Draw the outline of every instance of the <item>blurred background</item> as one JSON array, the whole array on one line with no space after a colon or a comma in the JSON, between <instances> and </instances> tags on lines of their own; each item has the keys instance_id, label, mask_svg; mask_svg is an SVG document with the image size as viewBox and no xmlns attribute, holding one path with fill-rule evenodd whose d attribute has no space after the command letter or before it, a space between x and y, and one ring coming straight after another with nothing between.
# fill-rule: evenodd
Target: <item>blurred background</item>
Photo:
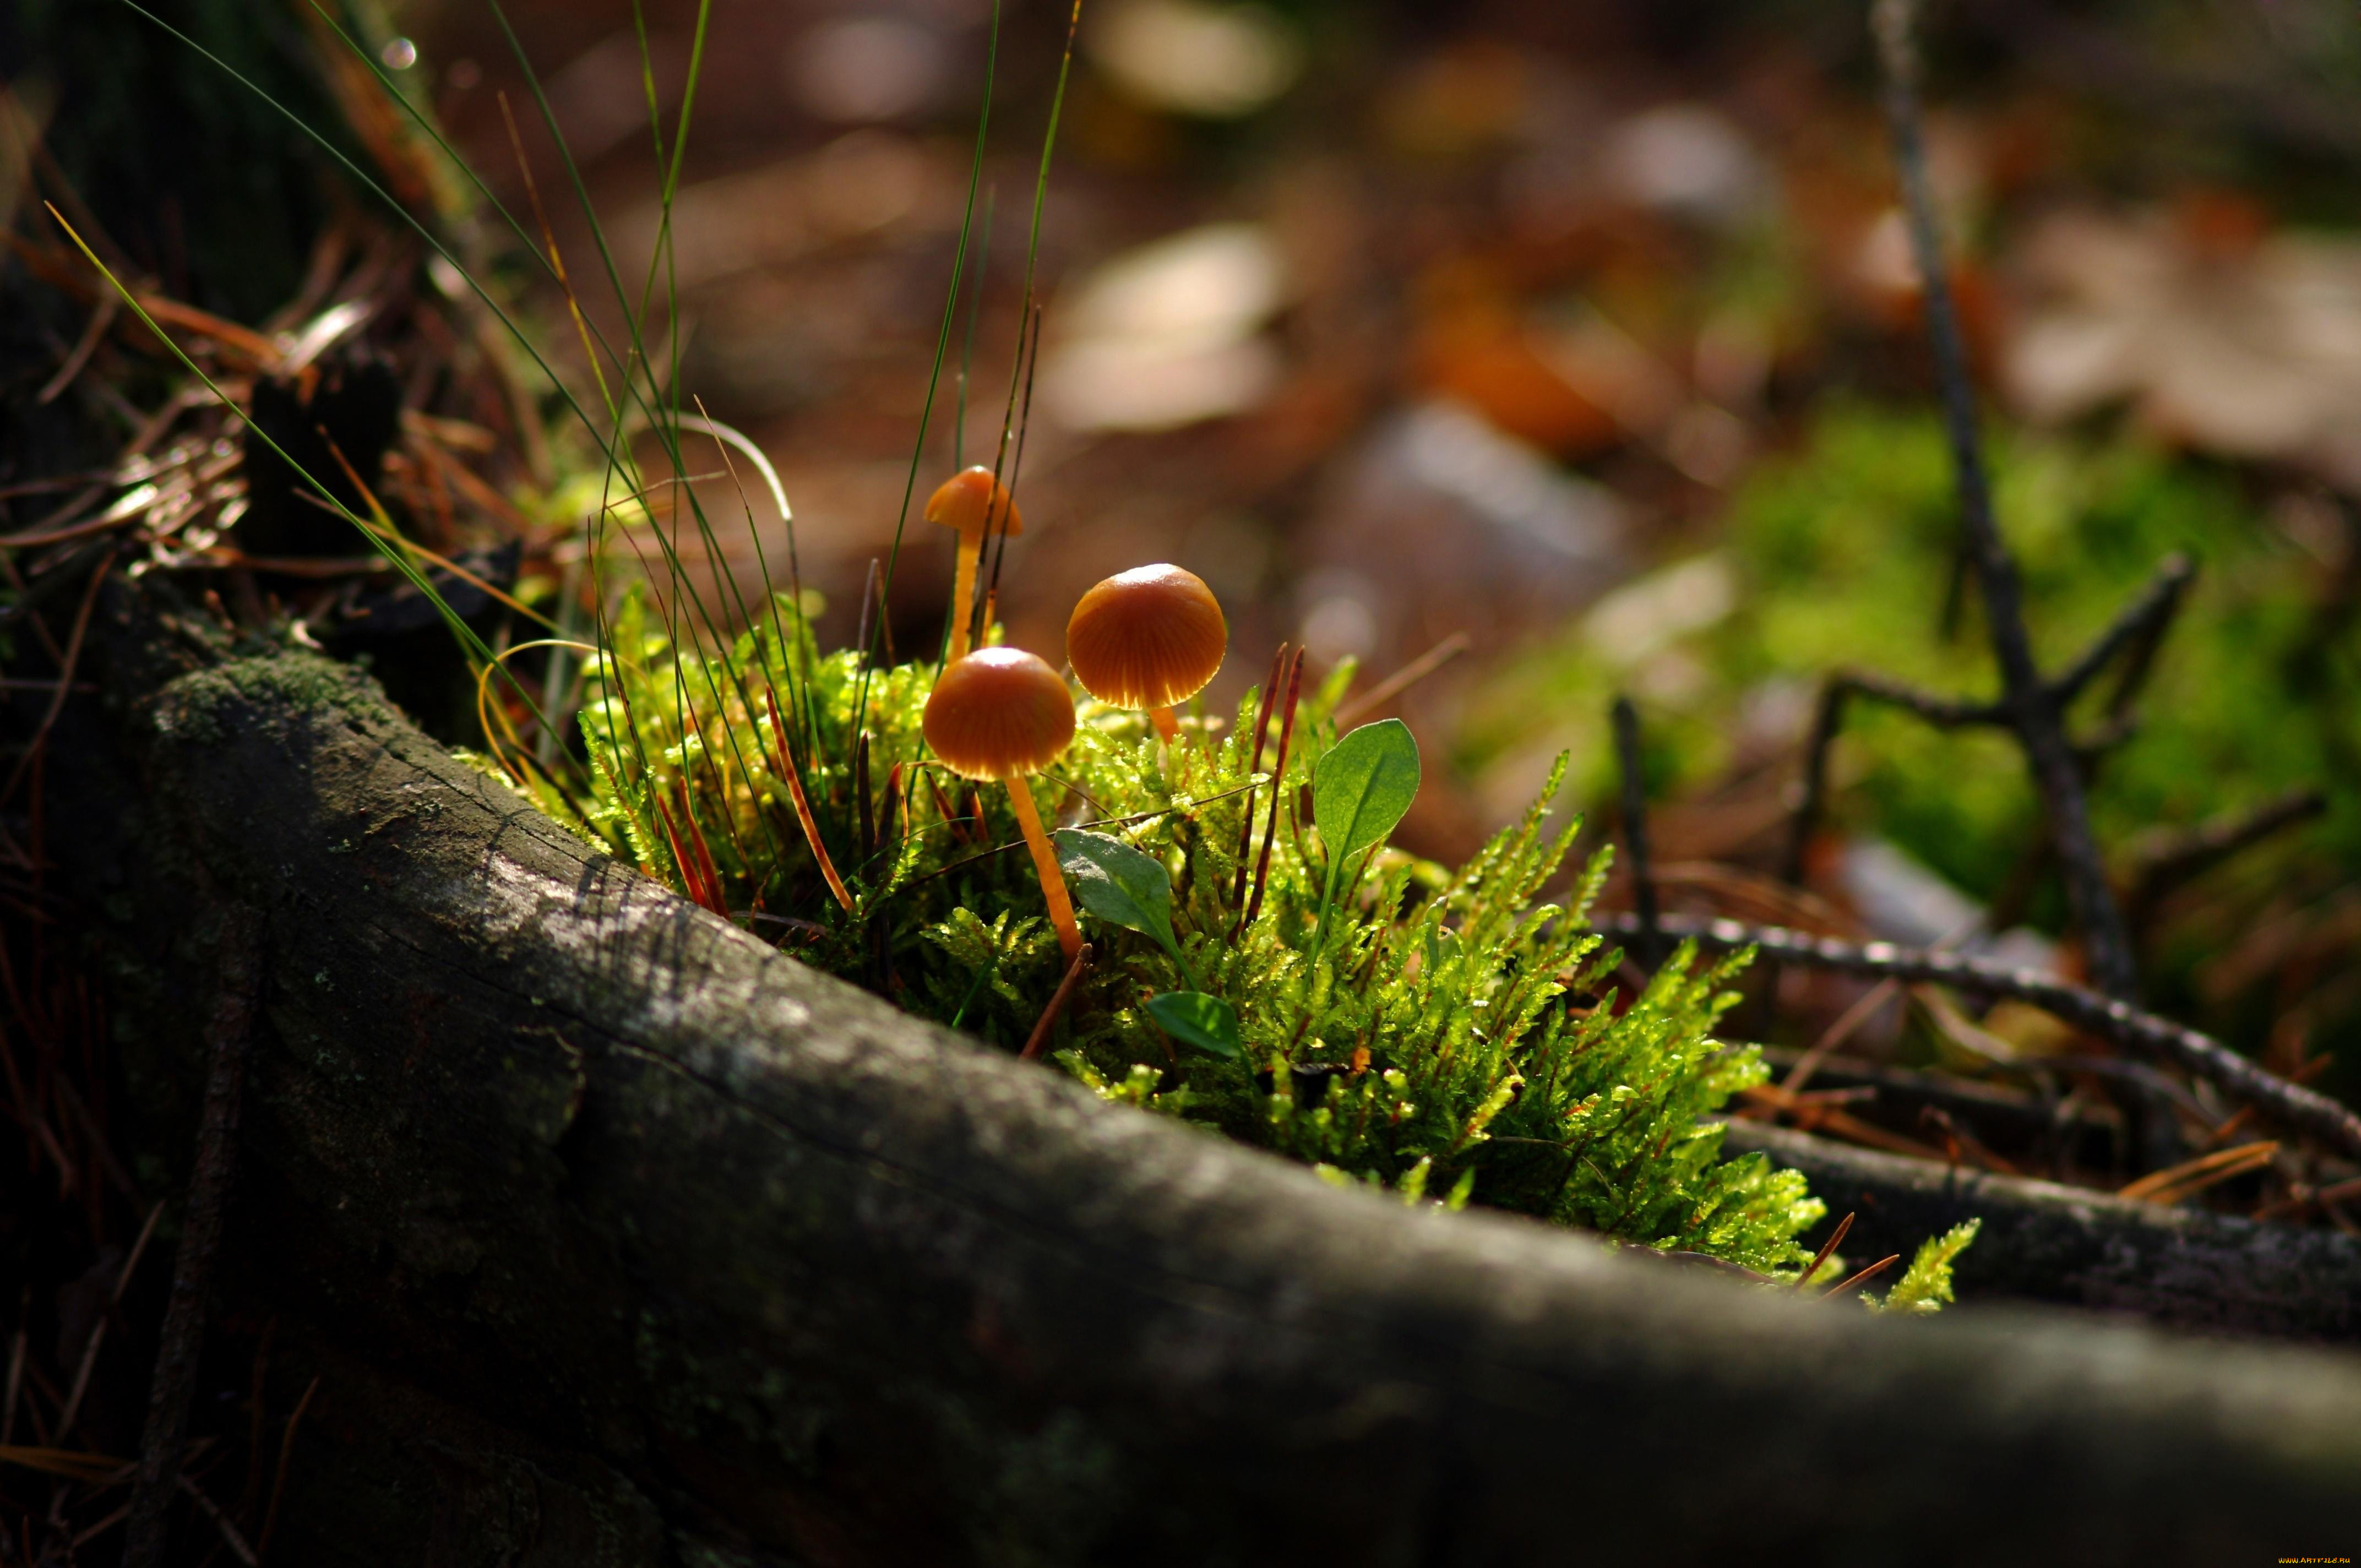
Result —
<instances>
[{"instance_id":1,"label":"blurred background","mask_svg":"<svg viewBox=\"0 0 2361 1568\"><path fill-rule=\"evenodd\" d=\"M1168 559L1203 576L1229 609L1233 655L1208 704L1225 712L1289 639L1320 669L1359 660L1360 690L1432 653L1441 663L1384 704L1411 720L1430 760L1409 843L1459 857L1530 801L1559 751L1574 753L1568 806L1611 800L1606 706L1618 690L1638 701L1675 905L1923 942L1982 923L1978 942L2072 972L2038 809L2011 743L1864 713L1835 752L1830 813L1801 897L1774 884L1818 679L1857 665L1977 696L1996 686L1974 609L1946 611L1956 510L1862 8L1797 3L1376 5L1113 0L1083 7L1034 264L1046 308L1036 378L1012 388L1033 191L1070 12L1020 2L1003 14L975 254L929 426L915 505L960 462L991 461L1012 399L1024 411L1018 538L998 600L1012 640L1056 657L1074 598L1113 570ZM2038 651L2061 662L2178 548L2202 571L2141 694L2095 714L2121 740L2091 763L2098 828L2134 901L2156 998L2317 1078L2361 1008L2361 857L2353 610L2361 575L2361 246L2349 232L2361 136L2361 16L2340 0L1988 1L1933 7L1927 22L1930 154L1989 425L2003 524L2024 560ZM870 565L891 552L961 222L994 21L989 0L842 5L716 0L675 222L683 387L771 454L796 505L804 582L827 596L826 636L851 637ZM628 278L654 244L658 184L631 11L622 5L516 0L507 9ZM404 5L387 57L426 93L492 189L523 207L519 147L577 273L596 254L500 25L470 0ZM2195 830L2311 788L2327 807L2221 864L2129 887ZM890 628L906 649L939 636L951 554L915 516L892 584ZM695 5L657 0L644 10L656 98L674 111L695 42ZM741 520L734 487L712 478L708 508Z\"/></svg>"}]
</instances>

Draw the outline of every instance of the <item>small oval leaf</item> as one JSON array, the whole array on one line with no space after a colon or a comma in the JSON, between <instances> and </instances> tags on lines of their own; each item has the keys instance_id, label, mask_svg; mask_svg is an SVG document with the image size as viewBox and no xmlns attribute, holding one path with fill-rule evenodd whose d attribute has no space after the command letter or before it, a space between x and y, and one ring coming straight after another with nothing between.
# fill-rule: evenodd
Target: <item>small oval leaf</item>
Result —
<instances>
[{"instance_id":1,"label":"small oval leaf","mask_svg":"<svg viewBox=\"0 0 2361 1568\"><path fill-rule=\"evenodd\" d=\"M1143 851L1109 836L1061 828L1054 835L1059 861L1075 897L1090 914L1109 923L1149 936L1170 949L1176 948L1171 924L1172 892L1169 874L1162 864Z\"/></svg>"},{"instance_id":2,"label":"small oval leaf","mask_svg":"<svg viewBox=\"0 0 2361 1568\"><path fill-rule=\"evenodd\" d=\"M1176 1040L1219 1056L1235 1058L1242 1053L1239 1019L1230 1003L1201 992L1164 992L1150 998L1145 1005L1148 1014Z\"/></svg>"},{"instance_id":3,"label":"small oval leaf","mask_svg":"<svg viewBox=\"0 0 2361 1568\"><path fill-rule=\"evenodd\" d=\"M1400 719L1389 719L1357 727L1318 760L1312 783L1315 823L1331 855L1339 861L1383 842L1402 818L1418 793L1421 777L1420 753L1414 739Z\"/></svg>"}]
</instances>

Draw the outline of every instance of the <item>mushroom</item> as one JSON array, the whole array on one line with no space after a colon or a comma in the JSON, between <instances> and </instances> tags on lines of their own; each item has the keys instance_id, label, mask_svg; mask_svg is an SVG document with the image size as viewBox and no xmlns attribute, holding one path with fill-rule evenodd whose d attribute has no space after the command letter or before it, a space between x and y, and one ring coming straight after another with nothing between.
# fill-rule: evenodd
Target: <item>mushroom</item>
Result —
<instances>
[{"instance_id":1,"label":"mushroom","mask_svg":"<svg viewBox=\"0 0 2361 1568\"><path fill-rule=\"evenodd\" d=\"M983 648L947 665L928 698L922 721L926 741L946 766L965 778L1005 781L1028 846L1063 953L1071 964L1081 946L1081 938L1064 880L1024 777L1046 768L1066 750L1076 729L1073 700L1064 680L1038 656L1010 646Z\"/></svg>"},{"instance_id":2,"label":"mushroom","mask_svg":"<svg viewBox=\"0 0 2361 1568\"><path fill-rule=\"evenodd\" d=\"M962 470L939 487L928 499L924 516L928 521L958 530L960 535L952 604L953 621L945 665L955 663L968 652L975 575L986 533L1022 534L1022 521L1009 490L990 469L977 465Z\"/></svg>"},{"instance_id":3,"label":"mushroom","mask_svg":"<svg viewBox=\"0 0 2361 1568\"><path fill-rule=\"evenodd\" d=\"M1226 624L1218 602L1204 582L1191 572L1167 563L1134 568L1100 582L1082 596L1067 630L1068 659L1080 684L1096 698L1115 707L1145 709L1168 742L1178 736L1172 707L1198 693L1220 668L1226 647Z\"/></svg>"}]
</instances>

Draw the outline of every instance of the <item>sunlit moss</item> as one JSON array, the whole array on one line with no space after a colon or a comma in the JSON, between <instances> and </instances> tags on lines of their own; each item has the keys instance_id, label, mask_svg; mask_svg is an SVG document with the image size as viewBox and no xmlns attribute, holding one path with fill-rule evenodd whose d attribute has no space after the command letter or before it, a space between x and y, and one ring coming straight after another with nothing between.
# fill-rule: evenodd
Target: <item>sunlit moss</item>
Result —
<instances>
[{"instance_id":1,"label":"sunlit moss","mask_svg":"<svg viewBox=\"0 0 2361 1568\"><path fill-rule=\"evenodd\" d=\"M1571 845L1572 828L1550 835L1538 806L1456 872L1383 849L1343 867L1335 914L1320 921L1326 852L1297 802L1337 734L1331 716L1350 670L1303 700L1270 829L1271 782L1251 765L1252 695L1226 732L1197 722L1163 745L1140 715L1082 702L1076 740L1055 769L1030 781L1044 817L1119 837L1159 862L1171 883L1178 959L1148 938L1083 916L1098 960L1054 1025L1044 1054L1105 1097L1181 1118L1415 1201L1491 1205L1588 1227L1626 1241L1710 1254L1770 1273L1808 1261L1795 1238L1824 1212L1799 1177L1755 1155L1724 1162L1711 1113L1765 1073L1755 1049L1712 1037L1733 965L1697 966L1684 954L1637 997L1618 992L1611 956L1580 918L1605 865L1594 863L1567 908L1539 901ZM785 598L721 658L673 649L637 600L621 609L580 717L602 783L588 825L616 849L686 891L673 845L702 838L728 911L811 962L1006 1049L1027 1041L1065 970L1004 792L978 789L925 762L918 728L932 669L910 664L875 672L858 724L859 664L852 653L821 654ZM1178 1043L1147 1015L1150 996L1199 986L1236 1009L1243 1052L1221 1056ZM779 770L797 768L816 828L847 890L849 907L831 894ZM866 828L856 784L855 739L868 739ZM790 742L782 757L773 707Z\"/></svg>"}]
</instances>

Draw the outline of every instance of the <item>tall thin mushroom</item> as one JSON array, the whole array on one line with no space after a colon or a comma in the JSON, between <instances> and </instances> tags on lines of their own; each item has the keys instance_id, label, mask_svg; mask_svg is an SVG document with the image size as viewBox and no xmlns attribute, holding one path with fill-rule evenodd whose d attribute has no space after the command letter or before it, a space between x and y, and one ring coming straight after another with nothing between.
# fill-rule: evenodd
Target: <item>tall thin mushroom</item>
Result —
<instances>
[{"instance_id":1,"label":"tall thin mushroom","mask_svg":"<svg viewBox=\"0 0 2361 1568\"><path fill-rule=\"evenodd\" d=\"M1094 697L1114 707L1145 709L1166 741L1178 738L1174 707L1197 694L1220 669L1226 649L1226 623L1215 597L1200 577L1173 565L1158 564L1128 570L1096 584L1078 600L1067 630L1068 658L1078 680Z\"/></svg>"},{"instance_id":2,"label":"tall thin mushroom","mask_svg":"<svg viewBox=\"0 0 2361 1568\"><path fill-rule=\"evenodd\" d=\"M973 592L978 564L986 535L994 532L1019 536L1023 532L1021 518L1007 487L997 479L991 469L979 466L963 469L935 489L925 509L926 521L957 530L959 536L951 608L953 620L945 665L954 664L969 652Z\"/></svg>"},{"instance_id":3,"label":"tall thin mushroom","mask_svg":"<svg viewBox=\"0 0 2361 1568\"><path fill-rule=\"evenodd\" d=\"M965 778L1005 781L1027 840L1063 953L1070 964L1082 945L1068 891L1025 777L1054 762L1071 741L1075 728L1073 699L1063 679L1039 657L1014 647L986 647L948 664L928 700L923 721L926 740L944 764Z\"/></svg>"}]
</instances>

